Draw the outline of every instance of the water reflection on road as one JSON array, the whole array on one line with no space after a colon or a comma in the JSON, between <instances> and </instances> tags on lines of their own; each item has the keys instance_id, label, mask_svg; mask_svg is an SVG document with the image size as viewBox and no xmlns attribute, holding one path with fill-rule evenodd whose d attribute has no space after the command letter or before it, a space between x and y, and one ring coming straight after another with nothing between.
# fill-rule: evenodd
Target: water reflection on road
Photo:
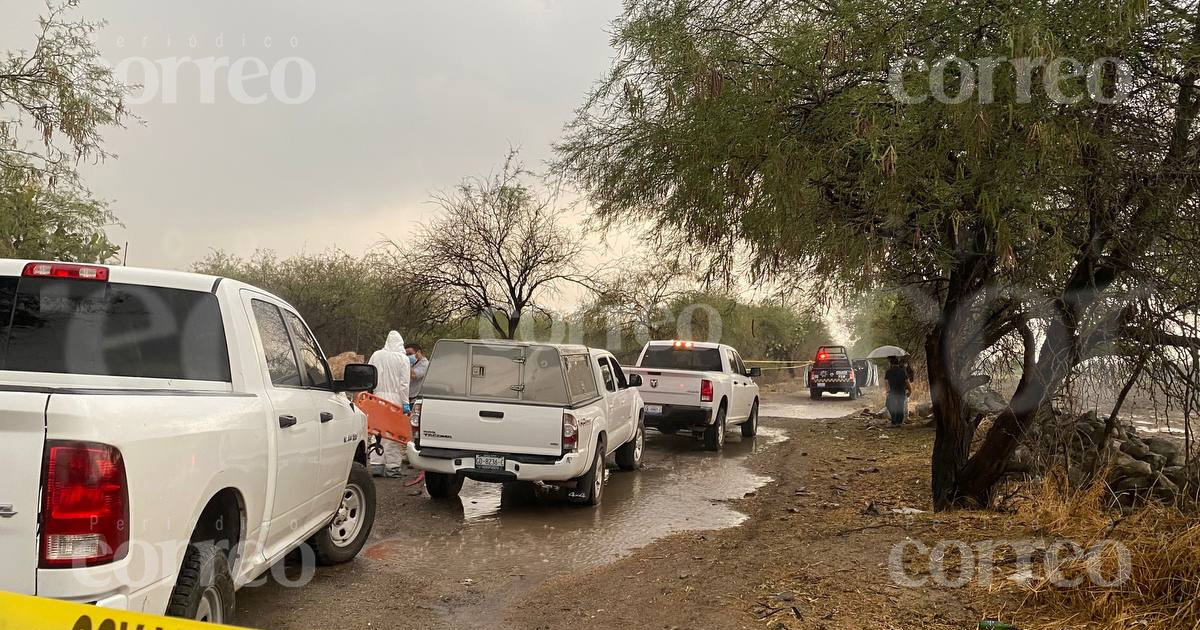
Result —
<instances>
[{"instance_id":1,"label":"water reflection on road","mask_svg":"<svg viewBox=\"0 0 1200 630\"><path fill-rule=\"evenodd\" d=\"M737 525L746 518L721 500L739 498L771 480L750 470L745 460L760 448L786 439L783 430L763 428L757 438L741 439L732 431L722 454L701 451L691 437L684 435L668 436L649 431L642 470L630 473L610 469L602 506L584 509L567 503L558 497L524 491L504 491L500 485L466 482L459 501L440 503L440 515L460 523L451 534L433 537L409 536L378 541L364 551L377 569L411 570L415 567L434 576L470 578L480 570L479 563L486 562L488 573L545 577L605 563L668 534L680 531L713 529Z\"/></svg>"}]
</instances>

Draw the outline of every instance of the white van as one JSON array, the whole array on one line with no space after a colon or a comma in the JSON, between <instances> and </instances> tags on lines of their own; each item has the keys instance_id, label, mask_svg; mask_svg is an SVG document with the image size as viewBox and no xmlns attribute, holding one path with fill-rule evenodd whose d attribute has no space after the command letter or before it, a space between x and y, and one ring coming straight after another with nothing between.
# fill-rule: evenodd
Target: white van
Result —
<instances>
[{"instance_id":1,"label":"white van","mask_svg":"<svg viewBox=\"0 0 1200 630\"><path fill-rule=\"evenodd\" d=\"M643 403L637 389L641 377L626 376L611 353L578 345L559 345L487 340L441 340L435 345L420 397L412 412L413 440L407 447L411 464L426 472L426 488L433 499L457 496L465 478L489 482L542 482L567 488L570 500L591 505L601 503L607 455L614 454L621 469L633 470L639 467L644 449Z\"/></svg>"}]
</instances>

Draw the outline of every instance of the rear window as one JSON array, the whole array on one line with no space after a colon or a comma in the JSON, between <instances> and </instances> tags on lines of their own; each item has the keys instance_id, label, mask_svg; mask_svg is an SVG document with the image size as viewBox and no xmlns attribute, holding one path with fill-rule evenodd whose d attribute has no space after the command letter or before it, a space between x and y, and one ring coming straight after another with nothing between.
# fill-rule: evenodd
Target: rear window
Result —
<instances>
[{"instance_id":1,"label":"rear window","mask_svg":"<svg viewBox=\"0 0 1200 630\"><path fill-rule=\"evenodd\" d=\"M504 344L469 343L450 340L438 341L433 350L427 374L422 385L421 395L427 397L465 398L561 405L570 405L564 371L564 361L555 347L545 346L520 346Z\"/></svg>"},{"instance_id":2,"label":"rear window","mask_svg":"<svg viewBox=\"0 0 1200 630\"><path fill-rule=\"evenodd\" d=\"M713 372L722 372L723 368L719 350L715 348L678 348L673 345L650 345L647 350L638 367Z\"/></svg>"},{"instance_id":3,"label":"rear window","mask_svg":"<svg viewBox=\"0 0 1200 630\"><path fill-rule=\"evenodd\" d=\"M0 277L0 370L50 373L231 382L230 369L224 328L216 296L206 292L65 279Z\"/></svg>"},{"instance_id":4,"label":"rear window","mask_svg":"<svg viewBox=\"0 0 1200 630\"><path fill-rule=\"evenodd\" d=\"M852 366L845 347L839 346L822 346L818 351L814 364L815 367L822 368L830 367L837 368L844 368Z\"/></svg>"}]
</instances>

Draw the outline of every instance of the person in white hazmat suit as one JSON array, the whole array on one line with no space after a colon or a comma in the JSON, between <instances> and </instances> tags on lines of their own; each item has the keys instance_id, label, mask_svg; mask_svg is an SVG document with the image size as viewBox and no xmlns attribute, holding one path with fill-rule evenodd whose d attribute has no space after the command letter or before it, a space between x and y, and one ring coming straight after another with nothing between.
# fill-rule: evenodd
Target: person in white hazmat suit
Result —
<instances>
[{"instance_id":1,"label":"person in white hazmat suit","mask_svg":"<svg viewBox=\"0 0 1200 630\"><path fill-rule=\"evenodd\" d=\"M404 347L405 343L400 333L396 331L390 331L383 348L373 353L369 361L378 370L378 379L375 395L408 411L411 364ZM388 477L401 477L403 473L403 459L404 449L399 443L391 440L382 440L383 450L382 456L372 450L370 461L373 474L383 474Z\"/></svg>"}]
</instances>

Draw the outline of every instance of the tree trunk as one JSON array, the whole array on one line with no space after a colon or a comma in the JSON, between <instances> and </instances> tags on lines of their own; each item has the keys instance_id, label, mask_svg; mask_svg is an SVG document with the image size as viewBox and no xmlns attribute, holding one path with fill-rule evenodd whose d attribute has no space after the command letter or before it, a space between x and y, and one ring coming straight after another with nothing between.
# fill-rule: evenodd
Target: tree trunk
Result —
<instances>
[{"instance_id":1,"label":"tree trunk","mask_svg":"<svg viewBox=\"0 0 1200 630\"><path fill-rule=\"evenodd\" d=\"M974 427L968 417L969 410L953 379L954 369L947 353L946 325L939 324L928 334L926 342L926 358L931 400L936 428L931 465L931 487L934 510L941 511L952 507L957 503L961 472L968 462Z\"/></svg>"}]
</instances>

